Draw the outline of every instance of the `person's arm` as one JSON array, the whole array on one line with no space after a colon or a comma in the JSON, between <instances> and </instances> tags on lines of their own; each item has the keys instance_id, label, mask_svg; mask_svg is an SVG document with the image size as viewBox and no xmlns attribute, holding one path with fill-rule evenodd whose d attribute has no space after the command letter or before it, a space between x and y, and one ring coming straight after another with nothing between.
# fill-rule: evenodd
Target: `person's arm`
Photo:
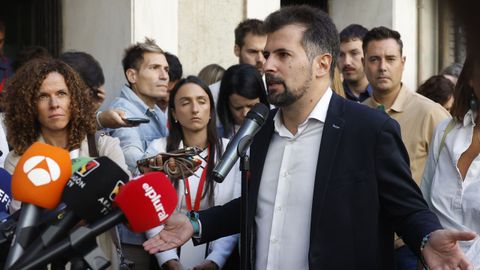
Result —
<instances>
[{"instance_id":1,"label":"person's arm","mask_svg":"<svg viewBox=\"0 0 480 270\"><path fill-rule=\"evenodd\" d=\"M240 215L238 214L240 210L240 199L238 198L222 206L217 206L198 212L200 229L197 236L193 238L194 244L201 244L206 242L215 240L221 237L235 234L240 232ZM194 236L194 228L189 218L183 214L175 213L166 222L163 230L146 241L143 245L145 250L152 254L178 247L182 245Z\"/></svg>"},{"instance_id":2,"label":"person's arm","mask_svg":"<svg viewBox=\"0 0 480 270\"><path fill-rule=\"evenodd\" d=\"M106 135L102 135L99 139L99 155L101 156L105 156L109 158L113 161L119 166L131 177L131 174L126 163L125 158L125 157L120 146L120 142L118 138L114 138L110 136Z\"/></svg>"},{"instance_id":3,"label":"person's arm","mask_svg":"<svg viewBox=\"0 0 480 270\"><path fill-rule=\"evenodd\" d=\"M159 266L169 269L167 265L163 265L165 264L172 265L171 269L172 268L174 268L175 261L178 262L179 258L177 255L175 248L161 252L154 253L157 260ZM159 226L147 231L145 234L147 238L148 239L154 236L160 232L161 232L164 226Z\"/></svg>"},{"instance_id":4,"label":"person's arm","mask_svg":"<svg viewBox=\"0 0 480 270\"><path fill-rule=\"evenodd\" d=\"M424 236L431 232L442 228L437 218L429 209L418 187L412 178L409 165L409 161L407 152L400 135L400 128L397 122L392 119L388 119L384 124L382 128L377 135L376 142L375 162L376 166L376 174L378 181L379 196L381 208L385 215L393 224L395 232L401 236L414 252L419 254L420 248L420 244Z\"/></svg>"},{"instance_id":5,"label":"person's arm","mask_svg":"<svg viewBox=\"0 0 480 270\"><path fill-rule=\"evenodd\" d=\"M461 269L470 269L470 264L458 245L457 241L471 240L475 237L475 233L443 230L437 218L429 209L418 187L412 179L408 162L408 155L400 137L400 127L395 120L389 119L384 124L377 137L376 148L376 172L379 188L379 196L382 210L392 223L396 232L400 235L408 246L419 256L421 255L430 269ZM453 268L437 268L445 266Z\"/></svg>"},{"instance_id":6,"label":"person's arm","mask_svg":"<svg viewBox=\"0 0 480 270\"><path fill-rule=\"evenodd\" d=\"M111 136L120 139L120 145L124 154L126 163L129 169L134 176L137 171L137 160L141 159L144 154L144 144L141 137L139 129L140 128L134 127L130 128L123 128L115 129L111 131Z\"/></svg>"},{"instance_id":7,"label":"person's arm","mask_svg":"<svg viewBox=\"0 0 480 270\"><path fill-rule=\"evenodd\" d=\"M140 124L133 124L124 120L126 118L126 114L123 110L119 109L108 109L110 110L102 111L98 111L96 115L97 128L99 129L106 128L114 129L118 128L127 127L132 127L137 126Z\"/></svg>"}]
</instances>

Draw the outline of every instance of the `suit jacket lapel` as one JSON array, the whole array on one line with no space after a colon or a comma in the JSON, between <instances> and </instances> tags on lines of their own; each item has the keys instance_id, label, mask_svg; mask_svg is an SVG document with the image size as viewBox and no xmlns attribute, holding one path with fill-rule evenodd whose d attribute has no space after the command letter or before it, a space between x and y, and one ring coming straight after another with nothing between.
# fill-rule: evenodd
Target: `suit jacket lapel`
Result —
<instances>
[{"instance_id":1,"label":"suit jacket lapel","mask_svg":"<svg viewBox=\"0 0 480 270\"><path fill-rule=\"evenodd\" d=\"M251 153L250 165L251 171L251 175L249 185L249 210L250 218L254 218L257 202L259 187L265 161L271 139L273 135L274 129L274 124L273 119L277 111L277 109L270 111L269 116L265 124L255 137L253 141L250 149Z\"/></svg>"},{"instance_id":2,"label":"suit jacket lapel","mask_svg":"<svg viewBox=\"0 0 480 270\"><path fill-rule=\"evenodd\" d=\"M310 232L312 236L315 231L316 225L320 216L320 212L323 206L325 194L326 193L331 176L332 167L342 134L344 125L343 113L345 104L345 100L337 95L333 93L329 106L323 130L319 154L317 163L313 199L311 219L311 228Z\"/></svg>"},{"instance_id":3,"label":"suit jacket lapel","mask_svg":"<svg viewBox=\"0 0 480 270\"><path fill-rule=\"evenodd\" d=\"M247 269L253 269L255 264L255 255L256 253L255 248L256 242L255 219L260 182L267 153L274 130L274 125L273 118L277 111L277 109L271 110L268 118L265 124L253 140L250 150L250 174L248 198L248 214L247 221L250 227L249 230L248 244L249 248L249 260Z\"/></svg>"}]
</instances>

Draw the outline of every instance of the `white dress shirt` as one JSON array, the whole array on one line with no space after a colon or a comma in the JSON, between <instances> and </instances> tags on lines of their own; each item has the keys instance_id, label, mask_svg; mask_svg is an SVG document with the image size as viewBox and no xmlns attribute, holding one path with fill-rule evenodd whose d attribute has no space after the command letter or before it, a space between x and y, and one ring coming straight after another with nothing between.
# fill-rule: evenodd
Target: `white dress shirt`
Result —
<instances>
[{"instance_id":1,"label":"white dress shirt","mask_svg":"<svg viewBox=\"0 0 480 270\"><path fill-rule=\"evenodd\" d=\"M282 123L280 109L274 117L275 132L270 143L263 170L259 191L257 209L255 220L257 232L256 255L256 269L267 269L271 270L288 269L308 269L308 256L310 237L310 226L316 168L324 124L328 108L332 95L332 91L329 87L323 96L316 105L304 123L300 124L297 132L294 136Z\"/></svg>"},{"instance_id":2,"label":"white dress shirt","mask_svg":"<svg viewBox=\"0 0 480 270\"><path fill-rule=\"evenodd\" d=\"M422 180L421 189L424 196L431 209L438 217L441 223L444 228L463 231L473 231L480 234L480 156L476 157L471 164L463 181L457 166L460 157L467 149L470 145L473 139L480 139L480 138L472 138L475 125L474 120L477 115L470 110L465 116L463 123L457 123L451 131L447 134L444 146L440 154L438 152L443 135L450 119L446 120L439 124L434 135L432 144ZM476 269L480 269L480 243L479 236L473 240L468 242L464 241L458 242L460 246L474 265Z\"/></svg>"}]
</instances>

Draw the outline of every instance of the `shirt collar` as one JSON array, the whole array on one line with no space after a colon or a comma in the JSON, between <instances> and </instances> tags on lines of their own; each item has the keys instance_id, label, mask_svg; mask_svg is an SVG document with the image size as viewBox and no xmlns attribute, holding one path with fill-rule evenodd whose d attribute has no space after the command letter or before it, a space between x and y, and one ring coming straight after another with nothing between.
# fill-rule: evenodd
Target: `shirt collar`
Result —
<instances>
[{"instance_id":1,"label":"shirt collar","mask_svg":"<svg viewBox=\"0 0 480 270\"><path fill-rule=\"evenodd\" d=\"M321 123L325 123L325 121L330 101L332 97L333 93L330 87L329 87L321 98L317 103L306 119L303 123L299 125L299 131L297 134L301 133L300 130L305 127L309 119L314 119L320 121ZM284 125L281 116L281 109L279 109L274 117L274 121L275 131L281 136L289 136L283 133L286 131L288 131Z\"/></svg>"},{"instance_id":2,"label":"shirt collar","mask_svg":"<svg viewBox=\"0 0 480 270\"><path fill-rule=\"evenodd\" d=\"M469 109L465 115L463 119L463 126L466 127L471 125L476 126L475 121L477 114L476 112Z\"/></svg>"},{"instance_id":3,"label":"shirt collar","mask_svg":"<svg viewBox=\"0 0 480 270\"><path fill-rule=\"evenodd\" d=\"M388 111L384 109L388 114L390 111L399 112L403 112L406 105L407 105L409 97L413 94L402 84L398 94L393 103L391 107ZM371 107L375 108L379 108L383 106L383 104L379 103L372 94L371 98L366 101L366 104L370 104Z\"/></svg>"},{"instance_id":4,"label":"shirt collar","mask_svg":"<svg viewBox=\"0 0 480 270\"><path fill-rule=\"evenodd\" d=\"M149 111L153 113L159 114L161 111L160 109L156 104L153 109L150 109L135 93L129 86L125 84L121 91L121 96L128 100L136 107L147 115Z\"/></svg>"},{"instance_id":5,"label":"shirt collar","mask_svg":"<svg viewBox=\"0 0 480 270\"><path fill-rule=\"evenodd\" d=\"M407 105L408 99L411 95L412 94L409 90L405 88L403 84L402 84L398 94L395 100L390 109L396 112L403 112L406 105Z\"/></svg>"},{"instance_id":6,"label":"shirt collar","mask_svg":"<svg viewBox=\"0 0 480 270\"><path fill-rule=\"evenodd\" d=\"M346 81L343 81L342 86L343 84L344 91L348 99L359 102L362 102L368 98L372 96L373 89L371 85L369 83L367 86L364 92L361 93L358 98L355 96L353 92L349 87Z\"/></svg>"}]
</instances>

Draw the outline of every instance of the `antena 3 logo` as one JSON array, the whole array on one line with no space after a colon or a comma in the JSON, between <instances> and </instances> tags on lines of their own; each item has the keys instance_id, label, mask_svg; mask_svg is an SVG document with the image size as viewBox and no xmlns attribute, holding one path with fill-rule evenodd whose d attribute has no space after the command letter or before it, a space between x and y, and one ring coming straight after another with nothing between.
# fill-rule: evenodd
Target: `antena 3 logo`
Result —
<instances>
[{"instance_id":1,"label":"antena 3 logo","mask_svg":"<svg viewBox=\"0 0 480 270\"><path fill-rule=\"evenodd\" d=\"M95 160L91 160L80 168L76 173L82 177L84 177L91 173L93 171L98 167L99 167L99 163Z\"/></svg>"},{"instance_id":2,"label":"antena 3 logo","mask_svg":"<svg viewBox=\"0 0 480 270\"><path fill-rule=\"evenodd\" d=\"M163 222L166 218L167 220L168 216L160 199L161 199L161 195L157 194L157 193L148 183L144 183L142 186L145 192L145 196L149 198L151 201L157 213L160 222Z\"/></svg>"},{"instance_id":3,"label":"antena 3 logo","mask_svg":"<svg viewBox=\"0 0 480 270\"><path fill-rule=\"evenodd\" d=\"M48 157L44 156L33 156L26 161L23 166L23 171L27 176L30 181L36 186L42 186L50 183L50 182L58 180L60 176L60 168L58 164L52 159ZM43 161L46 166L40 166Z\"/></svg>"}]
</instances>

